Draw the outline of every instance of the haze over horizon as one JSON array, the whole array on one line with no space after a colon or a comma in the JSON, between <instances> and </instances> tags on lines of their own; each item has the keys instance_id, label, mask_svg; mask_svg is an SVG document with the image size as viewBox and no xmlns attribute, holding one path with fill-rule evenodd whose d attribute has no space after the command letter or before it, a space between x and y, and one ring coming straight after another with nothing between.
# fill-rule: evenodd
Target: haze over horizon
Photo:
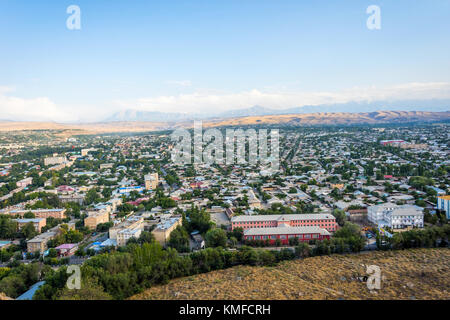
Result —
<instances>
[{"instance_id":1,"label":"haze over horizon","mask_svg":"<svg viewBox=\"0 0 450 320\"><path fill-rule=\"evenodd\" d=\"M216 2L206 1L134 1L132 7L125 2L95 1L43 1L32 3L22 0L1 0L0 5L0 38L7 50L0 50L0 120L76 122L102 121L131 110L169 114L209 115L242 114L256 106L277 113L292 109L299 111L321 109L325 112L352 112L360 105L368 110L450 111L450 0L438 0L431 5L426 1L339 1L323 4L290 0L247 2L239 1ZM368 30L366 8L373 3L381 7L381 30ZM81 8L81 30L66 29L67 7L74 4Z\"/></svg>"}]
</instances>

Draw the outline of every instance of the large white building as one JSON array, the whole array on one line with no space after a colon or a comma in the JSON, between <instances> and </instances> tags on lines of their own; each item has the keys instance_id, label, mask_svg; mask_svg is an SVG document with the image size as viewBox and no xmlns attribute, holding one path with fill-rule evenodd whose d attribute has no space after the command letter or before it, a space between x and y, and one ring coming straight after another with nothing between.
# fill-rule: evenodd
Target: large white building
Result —
<instances>
[{"instance_id":1,"label":"large white building","mask_svg":"<svg viewBox=\"0 0 450 320\"><path fill-rule=\"evenodd\" d=\"M423 228L424 219L423 208L413 205L397 205L393 203L385 203L383 204L368 207L368 220L373 223L379 226L385 226L389 227L393 229L401 229L411 227Z\"/></svg>"},{"instance_id":2,"label":"large white building","mask_svg":"<svg viewBox=\"0 0 450 320\"><path fill-rule=\"evenodd\" d=\"M44 165L46 166L51 165L55 165L62 164L68 161L66 159L64 156L54 156L52 157L46 157L44 160Z\"/></svg>"}]
</instances>

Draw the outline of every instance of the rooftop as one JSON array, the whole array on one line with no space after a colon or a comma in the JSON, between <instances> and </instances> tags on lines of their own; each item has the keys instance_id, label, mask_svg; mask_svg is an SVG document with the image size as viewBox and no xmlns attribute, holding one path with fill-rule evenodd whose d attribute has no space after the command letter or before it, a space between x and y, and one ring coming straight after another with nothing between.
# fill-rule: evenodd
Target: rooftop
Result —
<instances>
[{"instance_id":1,"label":"rooftop","mask_svg":"<svg viewBox=\"0 0 450 320\"><path fill-rule=\"evenodd\" d=\"M254 228L243 231L245 236L260 235L279 235L308 234L312 234L316 233L323 235L331 235L328 231L322 228L314 226L304 227L296 227L280 226L282 227L268 228Z\"/></svg>"},{"instance_id":2,"label":"rooftop","mask_svg":"<svg viewBox=\"0 0 450 320\"><path fill-rule=\"evenodd\" d=\"M295 214L273 215L255 215L247 216L245 215L233 217L231 220L233 222L256 221L272 221L274 220L279 221L302 220L316 220L331 219L335 219L334 215L329 214L317 213L313 213L309 214Z\"/></svg>"}]
</instances>

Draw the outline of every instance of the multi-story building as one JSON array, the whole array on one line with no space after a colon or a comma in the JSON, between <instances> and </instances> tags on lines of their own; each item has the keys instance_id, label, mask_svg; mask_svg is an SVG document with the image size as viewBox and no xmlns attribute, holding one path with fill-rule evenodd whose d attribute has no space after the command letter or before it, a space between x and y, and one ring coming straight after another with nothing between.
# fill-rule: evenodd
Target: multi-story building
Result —
<instances>
[{"instance_id":1,"label":"multi-story building","mask_svg":"<svg viewBox=\"0 0 450 320\"><path fill-rule=\"evenodd\" d=\"M144 218L140 216L132 216L127 219L121 223L109 229L109 238L116 241L117 245L121 246L125 245L128 240L133 237L138 238L144 228Z\"/></svg>"},{"instance_id":2,"label":"multi-story building","mask_svg":"<svg viewBox=\"0 0 450 320\"><path fill-rule=\"evenodd\" d=\"M244 240L260 240L265 241L269 240L271 244L275 243L279 239L282 244L288 244L290 238L298 238L299 241L308 241L315 240L322 241L320 240L330 239L330 233L326 230L322 228L316 226L302 227L292 227L285 225L279 227L263 228L254 228L248 229L244 231Z\"/></svg>"},{"instance_id":3,"label":"multi-story building","mask_svg":"<svg viewBox=\"0 0 450 320\"><path fill-rule=\"evenodd\" d=\"M15 220L18 224L19 231L20 230L26 225L31 222L33 225L36 231L40 233L43 227L46 226L46 219L42 218L36 218L32 219L17 219Z\"/></svg>"},{"instance_id":4,"label":"multi-story building","mask_svg":"<svg viewBox=\"0 0 450 320\"><path fill-rule=\"evenodd\" d=\"M132 229L126 228L128 229L125 229L118 231L117 235L117 239L116 239L118 247L119 246L125 246L129 239L134 238L138 239L144 229L142 228L138 228Z\"/></svg>"},{"instance_id":5,"label":"multi-story building","mask_svg":"<svg viewBox=\"0 0 450 320\"><path fill-rule=\"evenodd\" d=\"M446 218L449 219L450 219L450 195L445 195L441 196L438 196L437 199L437 209L442 210L446 212Z\"/></svg>"},{"instance_id":6,"label":"multi-story building","mask_svg":"<svg viewBox=\"0 0 450 320\"><path fill-rule=\"evenodd\" d=\"M171 216L173 217L161 219L161 221L152 232L155 238L155 240L160 242L160 244L164 246L167 242L169 238L172 231L182 224L182 217L180 216Z\"/></svg>"},{"instance_id":7,"label":"multi-story building","mask_svg":"<svg viewBox=\"0 0 450 320\"><path fill-rule=\"evenodd\" d=\"M77 203L81 205L82 205L84 201L85 195L79 194L72 194L68 195L59 195L58 197L62 204L63 203L75 202Z\"/></svg>"},{"instance_id":8,"label":"multi-story building","mask_svg":"<svg viewBox=\"0 0 450 320\"><path fill-rule=\"evenodd\" d=\"M88 215L84 220L84 225L88 228L92 229L96 229L97 225L109 222L109 212L106 210L97 210L95 211L90 211L89 210Z\"/></svg>"},{"instance_id":9,"label":"multi-story building","mask_svg":"<svg viewBox=\"0 0 450 320\"><path fill-rule=\"evenodd\" d=\"M159 182L158 173L153 173L144 176L145 184L145 189L148 190L155 190L157 187Z\"/></svg>"},{"instance_id":10,"label":"multi-story building","mask_svg":"<svg viewBox=\"0 0 450 320\"><path fill-rule=\"evenodd\" d=\"M32 177L28 177L28 178L23 179L17 182L16 185L17 187L22 188L20 187L24 188L27 187L27 186L32 184L32 179L33 181Z\"/></svg>"},{"instance_id":11,"label":"multi-story building","mask_svg":"<svg viewBox=\"0 0 450 320\"><path fill-rule=\"evenodd\" d=\"M56 231L48 231L44 233L39 235L28 241L27 242L27 252L29 253L33 253L38 252L42 254L43 252L47 250L47 244L49 240L53 239L57 236L58 232Z\"/></svg>"},{"instance_id":12,"label":"multi-story building","mask_svg":"<svg viewBox=\"0 0 450 320\"><path fill-rule=\"evenodd\" d=\"M397 205L393 203L385 203L383 204L368 207L368 220L373 223L380 227L385 226L389 227L393 229L401 229L411 227L423 228L424 219L423 208L413 205Z\"/></svg>"},{"instance_id":13,"label":"multi-story building","mask_svg":"<svg viewBox=\"0 0 450 320\"><path fill-rule=\"evenodd\" d=\"M283 226L283 225L291 227L318 227L326 230L332 233L336 231L338 227L335 217L331 214L318 213L316 214L297 214L275 215L244 215L233 217L231 218L232 229L239 227L245 230L255 228L274 228Z\"/></svg>"},{"instance_id":14,"label":"multi-story building","mask_svg":"<svg viewBox=\"0 0 450 320\"><path fill-rule=\"evenodd\" d=\"M24 210L13 210L9 211L9 214L15 216L13 215L18 215L22 217L28 212L32 212L34 214L35 218L42 218L46 219L51 217L57 219L64 219L65 215L66 209L62 208L64 209L44 209Z\"/></svg>"}]
</instances>

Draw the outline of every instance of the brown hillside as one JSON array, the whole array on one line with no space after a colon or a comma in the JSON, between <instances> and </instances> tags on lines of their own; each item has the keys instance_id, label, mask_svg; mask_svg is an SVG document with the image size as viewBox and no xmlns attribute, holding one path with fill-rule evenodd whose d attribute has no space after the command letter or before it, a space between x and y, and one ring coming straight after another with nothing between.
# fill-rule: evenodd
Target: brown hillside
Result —
<instances>
[{"instance_id":1,"label":"brown hillside","mask_svg":"<svg viewBox=\"0 0 450 320\"><path fill-rule=\"evenodd\" d=\"M174 299L262 299L278 300L339 299L396 299L400 300L415 299L449 299L450 277L450 249L412 249L403 251L375 252L352 255L337 255L307 258L308 259L284 262L275 267L262 267L240 266L228 269L173 280L167 285L156 286L131 298L139 300ZM371 292L358 278L366 275L366 269L367 265L376 265L380 267L382 276L381 289Z\"/></svg>"}]
</instances>

